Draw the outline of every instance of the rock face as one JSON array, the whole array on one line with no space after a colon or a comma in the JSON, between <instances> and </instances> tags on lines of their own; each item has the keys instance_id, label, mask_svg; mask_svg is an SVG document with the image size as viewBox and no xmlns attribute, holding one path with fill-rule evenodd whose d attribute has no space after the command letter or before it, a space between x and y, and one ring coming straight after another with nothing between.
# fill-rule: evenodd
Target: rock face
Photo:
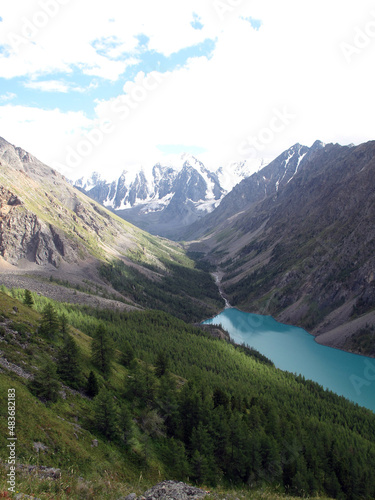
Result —
<instances>
[{"instance_id":1,"label":"rock face","mask_svg":"<svg viewBox=\"0 0 375 500\"><path fill-rule=\"evenodd\" d=\"M41 265L51 264L58 268L62 258L69 261L74 261L74 250L72 246L64 236L62 232L52 225L44 222L37 215L26 208L22 200L15 194L1 186L0 189L0 255L8 262L15 265L22 259Z\"/></svg>"},{"instance_id":2,"label":"rock face","mask_svg":"<svg viewBox=\"0 0 375 500\"><path fill-rule=\"evenodd\" d=\"M23 150L12 145L0 137L0 256L8 263L19 266L34 264L45 267L52 266L56 268L63 263L81 263L89 257L99 255L102 245L108 250L126 249L133 243L127 233L129 227L114 218L97 204L72 187L64 177Z\"/></svg>"},{"instance_id":3,"label":"rock face","mask_svg":"<svg viewBox=\"0 0 375 500\"><path fill-rule=\"evenodd\" d=\"M200 499L205 497L207 493L203 490L186 484L187 483L172 481L163 481L149 490L145 492L143 496L138 499L153 500L195 500Z\"/></svg>"}]
</instances>

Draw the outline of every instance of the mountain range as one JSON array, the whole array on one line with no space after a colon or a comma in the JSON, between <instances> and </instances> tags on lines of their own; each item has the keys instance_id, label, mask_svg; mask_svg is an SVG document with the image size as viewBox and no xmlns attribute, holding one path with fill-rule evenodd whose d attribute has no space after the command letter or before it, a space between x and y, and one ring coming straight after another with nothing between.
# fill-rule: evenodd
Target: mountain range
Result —
<instances>
[{"instance_id":1,"label":"mountain range","mask_svg":"<svg viewBox=\"0 0 375 500\"><path fill-rule=\"evenodd\" d=\"M96 171L88 178L80 178L73 184L95 200L113 211L122 218L153 234L157 234L168 238L177 239L185 227L198 220L218 206L224 197L239 182L261 168L264 164L263 160L249 160L220 167L214 173L208 169L192 155L184 154L165 162L155 164L152 169L138 168L131 172L123 171L119 178L110 182L104 179Z\"/></svg>"},{"instance_id":2,"label":"mountain range","mask_svg":"<svg viewBox=\"0 0 375 500\"><path fill-rule=\"evenodd\" d=\"M50 272L59 279L79 283L89 278L92 283L91 292L98 286L126 300L129 306L162 308L181 316L202 319L224 305L206 271L218 271L221 278L220 289L231 304L247 311L273 315L278 320L300 326L317 336L318 342L355 352L374 355L372 325L375 320L374 304L375 296L374 217L375 142L358 145L343 146L316 141L310 148L297 143L267 165L251 174L248 164L236 165L230 182L223 182L223 170L212 173L191 156L181 156L179 165L154 165L151 177L139 171L131 178L124 173L117 182L109 184L95 175L79 185L104 203L111 204L111 211L73 187L65 178L24 151L0 139L0 184L1 190L0 253L2 269L14 272ZM135 213L144 226L152 223L156 233L162 227L167 228L171 238L187 241L183 245L149 234L117 216ZM205 291L198 285L199 281L207 283Z\"/></svg>"}]
</instances>

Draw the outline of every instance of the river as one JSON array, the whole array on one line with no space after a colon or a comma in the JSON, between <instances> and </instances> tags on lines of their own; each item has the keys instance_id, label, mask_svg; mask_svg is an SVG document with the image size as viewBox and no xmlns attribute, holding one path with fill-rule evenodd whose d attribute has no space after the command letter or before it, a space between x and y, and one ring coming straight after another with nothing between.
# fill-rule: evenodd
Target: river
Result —
<instances>
[{"instance_id":1,"label":"river","mask_svg":"<svg viewBox=\"0 0 375 500\"><path fill-rule=\"evenodd\" d=\"M245 343L256 349L273 361L277 368L302 375L306 378L317 382L324 387L350 400L375 412L375 359L350 353L318 344L314 341L314 337L301 328L287 325L278 322L271 317L247 313L231 307L228 302L226 309L215 317L204 322L208 324L222 325L236 343ZM219 275L216 282L220 283Z\"/></svg>"}]
</instances>

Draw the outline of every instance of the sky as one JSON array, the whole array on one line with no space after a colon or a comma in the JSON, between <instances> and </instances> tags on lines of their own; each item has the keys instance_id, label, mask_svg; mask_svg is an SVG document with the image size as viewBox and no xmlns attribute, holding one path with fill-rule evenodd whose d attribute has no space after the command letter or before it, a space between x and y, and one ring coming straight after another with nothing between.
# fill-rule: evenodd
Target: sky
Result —
<instances>
[{"instance_id":1,"label":"sky","mask_svg":"<svg viewBox=\"0 0 375 500\"><path fill-rule=\"evenodd\" d=\"M104 178L113 178L122 171L166 161L170 156L186 152L194 155L212 170L232 162L274 158L296 142L310 146L316 141L358 144L375 138L374 122L375 110L375 1L361 0L154 0L19 0L2 0L0 8L0 136L15 145L23 148L71 179L76 179L93 171L101 172Z\"/></svg>"}]
</instances>

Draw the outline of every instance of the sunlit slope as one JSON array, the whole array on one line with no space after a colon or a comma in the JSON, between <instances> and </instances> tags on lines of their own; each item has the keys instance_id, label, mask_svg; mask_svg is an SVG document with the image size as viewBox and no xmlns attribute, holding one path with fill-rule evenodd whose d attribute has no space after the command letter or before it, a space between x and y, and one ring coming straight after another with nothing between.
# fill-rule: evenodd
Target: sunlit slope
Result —
<instances>
[{"instance_id":1,"label":"sunlit slope","mask_svg":"<svg viewBox=\"0 0 375 500\"><path fill-rule=\"evenodd\" d=\"M83 281L88 274L93 275L92 279L115 289L133 304L144 307L167 308L170 312L178 314L184 307L189 309L188 315L183 313L185 319L201 319L220 309L222 303L212 280L206 272L196 270L194 263L186 254L180 245L158 237L152 236L128 223L72 187L62 175L45 165L29 154L0 139L0 255L4 262L18 270L31 270L51 274L65 280L65 273L73 267ZM114 273L118 268L122 272Z\"/></svg>"}]
</instances>

